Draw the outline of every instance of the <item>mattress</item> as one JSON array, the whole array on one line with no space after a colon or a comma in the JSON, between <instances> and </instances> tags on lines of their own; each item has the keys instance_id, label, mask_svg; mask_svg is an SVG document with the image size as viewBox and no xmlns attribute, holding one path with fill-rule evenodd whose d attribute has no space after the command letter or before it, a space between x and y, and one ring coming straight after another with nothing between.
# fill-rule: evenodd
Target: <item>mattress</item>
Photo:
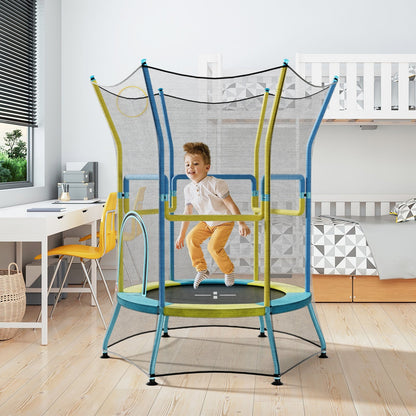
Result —
<instances>
[{"instance_id":1,"label":"mattress","mask_svg":"<svg viewBox=\"0 0 416 416\"><path fill-rule=\"evenodd\" d=\"M312 240L311 255L312 274L341 275L378 275L378 273L371 249L368 243L365 235L358 221L345 218L340 218L325 216L321 216L312 218L311 242Z\"/></svg>"},{"instance_id":2,"label":"mattress","mask_svg":"<svg viewBox=\"0 0 416 416\"><path fill-rule=\"evenodd\" d=\"M377 275L382 279L405 278L409 279L416 278L416 257L414 253L416 245L416 221L408 221L397 223L393 215L381 215L383 216L342 218L321 216L314 218L312 222L312 273L317 274L364 275Z\"/></svg>"}]
</instances>

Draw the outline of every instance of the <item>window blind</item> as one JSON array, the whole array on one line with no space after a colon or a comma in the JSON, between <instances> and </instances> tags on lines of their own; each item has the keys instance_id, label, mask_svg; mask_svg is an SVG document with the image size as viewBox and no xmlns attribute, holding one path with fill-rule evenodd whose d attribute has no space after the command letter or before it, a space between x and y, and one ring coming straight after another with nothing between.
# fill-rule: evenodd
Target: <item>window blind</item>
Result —
<instances>
[{"instance_id":1,"label":"window blind","mask_svg":"<svg viewBox=\"0 0 416 416\"><path fill-rule=\"evenodd\" d=\"M4 123L27 126L36 126L36 4L36 0L0 0L0 123Z\"/></svg>"}]
</instances>

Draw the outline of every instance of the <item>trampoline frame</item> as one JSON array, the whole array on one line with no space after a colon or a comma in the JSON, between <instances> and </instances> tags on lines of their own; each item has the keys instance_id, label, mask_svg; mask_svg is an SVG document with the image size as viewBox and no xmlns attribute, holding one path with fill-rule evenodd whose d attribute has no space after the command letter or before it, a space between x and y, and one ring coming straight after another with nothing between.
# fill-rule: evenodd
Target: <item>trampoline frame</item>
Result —
<instances>
[{"instance_id":1,"label":"trampoline frame","mask_svg":"<svg viewBox=\"0 0 416 416\"><path fill-rule=\"evenodd\" d=\"M310 238L311 216L311 167L312 145L325 112L337 83L337 78L330 84L323 104L314 125L307 144L306 179L301 175L270 175L270 157L272 137L281 95L288 66L286 60L282 67L266 134L265 153L265 174L261 184L262 192L261 205L258 207L258 149L269 91L265 91L255 148L256 156L254 181L250 176L253 183L252 194L253 215L176 215L176 180L182 179L181 175L173 176L173 146L164 98L163 89L159 89L159 95L161 99L166 132L170 151L170 182L164 172L164 139L148 67L143 59L142 68L158 141L159 170L157 175L133 175L123 178L122 171L121 141L95 78L91 76L91 81L104 112L116 143L117 155L120 234L119 239L119 259L118 263L119 291L117 295L117 303L103 342L103 358L108 358L108 343L121 307L158 316L154 343L149 371L149 385L156 385L155 367L162 334L167 333L169 316L219 318L258 316L260 320L260 332L264 334L266 327L274 366L274 385L282 384L278 357L271 316L307 307L320 342L321 351L320 358L326 358L326 343L312 306L312 297L310 291ZM255 285L264 288L264 302L223 305L172 303L166 302L165 289L172 286L193 285L193 280L175 280L173 273L173 258L171 254L171 280L166 280L164 265L165 251L164 236L166 219L170 222L172 240L173 232L173 221L205 220L236 221L255 221L255 236L258 235L258 221L264 221L265 234L264 245L265 254L264 281L258 281L258 257L255 256L255 267L254 280L236 280L235 284L239 286ZM270 282L270 214L291 215L302 215L304 212L306 221L305 256L305 288ZM142 218L136 211L130 211L123 216L126 205L124 198L128 199L129 181L144 178L158 180L160 193L159 208L151 211L158 214L159 222L159 281L147 284L148 262L148 241L147 232ZM125 224L131 218L138 222L143 231L144 245L144 257L143 284L132 288L124 288L122 276L122 236ZM300 186L299 210L285 210L270 210L270 183L271 179L288 180L299 180ZM159 289L159 300L146 297L147 290ZM270 292L274 290L283 291L285 295L277 299L270 299ZM223 281L209 279L201 285L217 284Z\"/></svg>"}]
</instances>

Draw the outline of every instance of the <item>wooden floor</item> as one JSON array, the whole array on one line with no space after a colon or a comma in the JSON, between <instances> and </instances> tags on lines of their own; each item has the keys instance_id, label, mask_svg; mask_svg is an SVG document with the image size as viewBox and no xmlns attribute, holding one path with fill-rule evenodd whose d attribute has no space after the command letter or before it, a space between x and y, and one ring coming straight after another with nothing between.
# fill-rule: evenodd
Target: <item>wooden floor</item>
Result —
<instances>
[{"instance_id":1,"label":"wooden floor","mask_svg":"<svg viewBox=\"0 0 416 416\"><path fill-rule=\"evenodd\" d=\"M283 416L314 415L318 416L341 415L379 416L384 415L416 415L416 304L317 304L316 309L328 346L328 359L311 358L283 376L283 386L273 386L269 377L228 374L207 374L174 376L158 379L159 386L146 386L147 377L135 367L122 360L100 360L104 330L96 309L89 306L87 295L78 301L75 294L60 302L50 325L48 346L40 346L40 332L29 329L21 330L14 339L0 342L0 415L51 415L89 415L149 415L160 416L233 415ZM109 320L113 311L102 292L100 296L105 315ZM32 319L38 313L38 307L30 306L25 319Z\"/></svg>"}]
</instances>

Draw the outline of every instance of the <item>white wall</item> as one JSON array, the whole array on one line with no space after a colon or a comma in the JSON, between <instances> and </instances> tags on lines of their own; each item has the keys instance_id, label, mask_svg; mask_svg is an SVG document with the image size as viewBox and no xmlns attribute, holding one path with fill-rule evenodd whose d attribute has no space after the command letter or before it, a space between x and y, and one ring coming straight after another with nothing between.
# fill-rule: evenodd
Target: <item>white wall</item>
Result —
<instances>
[{"instance_id":1,"label":"white wall","mask_svg":"<svg viewBox=\"0 0 416 416\"><path fill-rule=\"evenodd\" d=\"M203 1L181 0L174 1L102 0L62 0L62 162L73 160L98 159L100 180L99 193L102 198L116 188L115 173L115 155L112 137L89 81L90 75L94 74L99 84L111 85L120 81L138 67L142 58L146 58L148 64L186 73L197 73L199 54L218 53L222 54L224 74L238 73L280 65L285 57L295 65L295 53L414 53L414 40L411 34L416 8L414 0L399 1L392 5L383 2L351 0L340 5L328 0L287 2L272 0L221 0ZM395 192L400 178L400 187L413 193L412 175L399 175L403 165L398 153L391 153L392 139L398 149L412 147L413 127L381 127L375 131L361 131L358 126L348 127L334 127L322 126L317 138L314 161L314 191L318 193L349 192L358 188L363 192L372 192L377 188L383 187L383 193ZM345 175L354 166L354 174ZM384 163L386 159L391 163L387 167ZM392 177L386 170L391 167ZM343 148L343 156L337 149Z\"/></svg>"},{"instance_id":2,"label":"white wall","mask_svg":"<svg viewBox=\"0 0 416 416\"><path fill-rule=\"evenodd\" d=\"M414 162L416 151L416 126L378 126L376 130L360 130L359 125L347 126L338 126L322 125L318 133L313 150L312 187L313 194L326 195L408 195L409 198L416 195L416 186L413 179Z\"/></svg>"}]
</instances>

